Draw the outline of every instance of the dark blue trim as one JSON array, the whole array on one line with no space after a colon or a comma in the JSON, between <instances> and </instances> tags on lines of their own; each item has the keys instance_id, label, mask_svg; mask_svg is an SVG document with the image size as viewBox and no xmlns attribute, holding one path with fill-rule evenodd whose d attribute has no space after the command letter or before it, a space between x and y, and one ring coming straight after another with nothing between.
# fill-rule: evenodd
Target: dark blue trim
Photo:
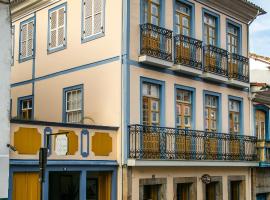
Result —
<instances>
[{"instance_id":1,"label":"dark blue trim","mask_svg":"<svg viewBox=\"0 0 270 200\"><path fill-rule=\"evenodd\" d=\"M47 42L47 52L48 54L63 50L67 48L67 2L60 4L55 7L48 10L48 30L47 39L48 37ZM51 42L50 33L50 14L56 10L61 9L63 6L64 8L64 15L65 21L64 34L65 32L64 38L64 42L62 46L59 46L52 49L50 46L50 40Z\"/></svg>"},{"instance_id":2,"label":"dark blue trim","mask_svg":"<svg viewBox=\"0 0 270 200\"><path fill-rule=\"evenodd\" d=\"M159 113L160 121L160 125L161 127L165 127L165 107L166 103L165 94L165 82L163 81L150 78L144 77L141 76L140 79L140 114L140 124L143 124L143 113L142 104L143 98L142 89L143 83L149 83L154 84L159 86L160 90L159 92L160 96L160 115Z\"/></svg>"},{"instance_id":3,"label":"dark blue trim","mask_svg":"<svg viewBox=\"0 0 270 200\"><path fill-rule=\"evenodd\" d=\"M50 74L35 78L35 79L26 80L24 81L11 84L11 87L15 87L23 85L32 83L32 82L44 80L66 74L82 70L90 68L95 67L109 63L119 60L120 56L117 56L109 58L106 59L91 63L79 66L74 67L61 71Z\"/></svg>"},{"instance_id":4,"label":"dark blue trim","mask_svg":"<svg viewBox=\"0 0 270 200\"><path fill-rule=\"evenodd\" d=\"M177 129L177 122L176 105L177 93L176 91L177 89L184 90L191 92L191 105L192 109L191 126L192 126L191 129L196 130L196 88L192 87L185 86L181 85L175 84L175 89L174 93L175 93L174 97L175 107L175 126Z\"/></svg>"},{"instance_id":5,"label":"dark blue trim","mask_svg":"<svg viewBox=\"0 0 270 200\"><path fill-rule=\"evenodd\" d=\"M203 115L204 131L206 127L205 126L205 107L206 103L205 99L206 95L214 96L218 98L217 111L217 132L222 132L222 94L220 93L215 92L206 90L203 90Z\"/></svg>"},{"instance_id":6,"label":"dark blue trim","mask_svg":"<svg viewBox=\"0 0 270 200\"><path fill-rule=\"evenodd\" d=\"M35 55L35 51L36 35L36 19L35 14L34 16L20 23L20 27L19 42L19 50L18 59L19 63L21 63L32 59ZM31 22L33 21L33 35L32 40L33 44L32 47L33 47L32 51L32 55L27 57L22 58L21 55L21 43L22 35L21 37L22 31L22 26Z\"/></svg>"},{"instance_id":7,"label":"dark blue trim","mask_svg":"<svg viewBox=\"0 0 270 200\"><path fill-rule=\"evenodd\" d=\"M62 119L63 123L67 123L66 114L66 93L73 90L81 90L82 100L81 105L82 103L82 114L81 119L83 119L84 115L84 88L83 84L79 84L81 85L70 86L70 87L63 88L63 98L62 107L63 105L62 109L63 113L62 114Z\"/></svg>"},{"instance_id":8,"label":"dark blue trim","mask_svg":"<svg viewBox=\"0 0 270 200\"><path fill-rule=\"evenodd\" d=\"M81 8L81 43L85 43L91 41L105 36L105 15L106 1L104 0L102 0L103 5L102 12L102 32L100 33L85 37L84 36L84 1L86 0L81 0L81 5L82 3Z\"/></svg>"},{"instance_id":9,"label":"dark blue trim","mask_svg":"<svg viewBox=\"0 0 270 200\"><path fill-rule=\"evenodd\" d=\"M83 129L81 132L81 153L82 157L88 157L89 153L89 145L90 147L89 142L89 131L87 129ZM86 147L86 151L84 151L83 144L84 140L83 139L84 136L86 136L87 145Z\"/></svg>"},{"instance_id":10,"label":"dark blue trim","mask_svg":"<svg viewBox=\"0 0 270 200\"><path fill-rule=\"evenodd\" d=\"M47 143L48 145L48 156L51 155L52 149L52 136L49 136L49 141L45 141L47 140L47 135L52 134L52 129L50 127L46 127L44 130L43 140L44 142L44 147L47 147Z\"/></svg>"},{"instance_id":11,"label":"dark blue trim","mask_svg":"<svg viewBox=\"0 0 270 200\"><path fill-rule=\"evenodd\" d=\"M27 100L31 99L32 101L32 116L31 120L35 119L34 118L34 97L33 95L29 95L27 96L19 97L17 103L17 117L20 118L21 118L22 101L25 100Z\"/></svg>"},{"instance_id":12,"label":"dark blue trim","mask_svg":"<svg viewBox=\"0 0 270 200\"><path fill-rule=\"evenodd\" d=\"M236 52L240 55L242 55L242 25L233 21L229 19L226 19L226 47L227 51L229 50L228 47L228 28L229 24L236 27L238 30L238 52Z\"/></svg>"},{"instance_id":13,"label":"dark blue trim","mask_svg":"<svg viewBox=\"0 0 270 200\"><path fill-rule=\"evenodd\" d=\"M270 116L269 108L266 106L262 104L257 104L259 105L254 105L253 110L253 114L254 112L253 116L254 116L253 120L254 124L253 131L254 129L254 134L256 137L256 111L259 110L264 112L266 116L265 127L265 139L266 141L270 141L270 133L269 135L270 131L269 132L270 124L270 118L269 114Z\"/></svg>"},{"instance_id":14,"label":"dark blue trim","mask_svg":"<svg viewBox=\"0 0 270 200\"><path fill-rule=\"evenodd\" d=\"M229 112L230 112L229 103L230 100L238 101L240 105L239 111L240 115L239 117L241 118L239 119L240 125L240 134L244 134L244 115L245 117L243 106L243 99L242 97L238 97L229 95L228 98L228 133L230 133L230 121L229 117L230 119Z\"/></svg>"},{"instance_id":15,"label":"dark blue trim","mask_svg":"<svg viewBox=\"0 0 270 200\"><path fill-rule=\"evenodd\" d=\"M207 14L212 16L216 18L216 45L218 47L220 47L221 43L220 41L221 37L220 30L220 15L216 13L211 11L204 8L202 8L202 33L203 43L206 44L206 42L204 36L204 15Z\"/></svg>"},{"instance_id":16,"label":"dark blue trim","mask_svg":"<svg viewBox=\"0 0 270 200\"><path fill-rule=\"evenodd\" d=\"M173 25L174 29L173 27L174 32L176 32L176 16L175 18L176 12L176 4L179 3L183 4L189 7L190 9L190 24L191 22L190 26L191 30L190 31L190 37L196 38L195 37L195 29L196 31L195 22L195 4L187 0L173 0L173 14L174 12L173 21Z\"/></svg>"}]
</instances>

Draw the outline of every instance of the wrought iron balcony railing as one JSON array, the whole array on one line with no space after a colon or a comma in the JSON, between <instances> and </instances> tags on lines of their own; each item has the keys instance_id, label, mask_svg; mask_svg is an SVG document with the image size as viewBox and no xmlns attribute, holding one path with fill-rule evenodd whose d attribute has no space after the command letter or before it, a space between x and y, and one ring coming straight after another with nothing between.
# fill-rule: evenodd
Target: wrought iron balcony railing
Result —
<instances>
[{"instance_id":1,"label":"wrought iron balcony railing","mask_svg":"<svg viewBox=\"0 0 270 200\"><path fill-rule=\"evenodd\" d=\"M228 75L230 79L235 79L244 82L249 82L249 59L243 56L236 54L230 54L229 57L229 70Z\"/></svg>"},{"instance_id":2,"label":"wrought iron balcony railing","mask_svg":"<svg viewBox=\"0 0 270 200\"><path fill-rule=\"evenodd\" d=\"M256 137L250 136L229 134L225 134L202 131L172 128L159 127L139 125L129 125L129 158L133 159L168 160L199 160L244 161L257 161L256 148Z\"/></svg>"},{"instance_id":3,"label":"wrought iron balcony railing","mask_svg":"<svg viewBox=\"0 0 270 200\"><path fill-rule=\"evenodd\" d=\"M228 52L225 50L211 45L208 45L204 46L204 71L227 77L228 75L227 62L228 64Z\"/></svg>"},{"instance_id":4,"label":"wrought iron balcony railing","mask_svg":"<svg viewBox=\"0 0 270 200\"><path fill-rule=\"evenodd\" d=\"M175 64L178 64L187 66L198 69L202 69L202 41L186 36L182 35L178 35L174 37L174 46L175 50L174 54L174 60Z\"/></svg>"},{"instance_id":5,"label":"wrought iron balcony railing","mask_svg":"<svg viewBox=\"0 0 270 200\"><path fill-rule=\"evenodd\" d=\"M142 55L146 55L164 60L172 62L172 31L166 29L152 24L146 23L148 24L144 24L140 25L141 39L141 45L140 54Z\"/></svg>"}]
</instances>

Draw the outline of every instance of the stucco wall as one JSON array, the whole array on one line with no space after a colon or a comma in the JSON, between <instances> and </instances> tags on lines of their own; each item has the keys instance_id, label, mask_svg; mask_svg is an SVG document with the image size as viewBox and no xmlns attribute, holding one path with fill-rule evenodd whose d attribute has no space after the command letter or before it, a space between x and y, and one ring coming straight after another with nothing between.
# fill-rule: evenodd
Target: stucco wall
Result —
<instances>
[{"instance_id":1,"label":"stucco wall","mask_svg":"<svg viewBox=\"0 0 270 200\"><path fill-rule=\"evenodd\" d=\"M6 145L9 143L9 132L10 126L9 122L10 94L9 88L10 78L11 51L11 29L9 13L9 6L6 4L0 3L0 28L1 26L0 33L1 37L0 38L0 48L1 46L0 55L0 94L1 98L0 105L0 164L1 168L0 173L0 198L8 198L8 185L9 163L9 150Z\"/></svg>"}]
</instances>

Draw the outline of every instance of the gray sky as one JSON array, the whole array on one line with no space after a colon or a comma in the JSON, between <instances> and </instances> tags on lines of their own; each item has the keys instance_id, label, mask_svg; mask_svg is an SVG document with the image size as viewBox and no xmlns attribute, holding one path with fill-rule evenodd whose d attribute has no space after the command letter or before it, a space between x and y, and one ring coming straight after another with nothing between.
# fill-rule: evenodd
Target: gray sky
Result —
<instances>
[{"instance_id":1,"label":"gray sky","mask_svg":"<svg viewBox=\"0 0 270 200\"><path fill-rule=\"evenodd\" d=\"M263 8L263 9L268 13L259 17L251 24L250 29L250 52L255 53L261 55L270 57L270 0L252 0L255 4Z\"/></svg>"}]
</instances>

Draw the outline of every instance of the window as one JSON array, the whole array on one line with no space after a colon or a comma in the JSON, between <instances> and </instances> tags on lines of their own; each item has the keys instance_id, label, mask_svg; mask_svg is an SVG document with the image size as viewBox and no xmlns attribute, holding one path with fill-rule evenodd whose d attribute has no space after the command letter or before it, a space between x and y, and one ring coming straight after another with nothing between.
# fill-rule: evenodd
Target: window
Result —
<instances>
[{"instance_id":1,"label":"window","mask_svg":"<svg viewBox=\"0 0 270 200\"><path fill-rule=\"evenodd\" d=\"M20 45L19 58L20 62L27 60L32 58L34 53L34 36L35 22L34 18L30 18L32 19L26 20L27 21L21 23L20 28Z\"/></svg>"},{"instance_id":2,"label":"window","mask_svg":"<svg viewBox=\"0 0 270 200\"><path fill-rule=\"evenodd\" d=\"M231 189L230 200L240 200L240 187L241 181L231 181L230 184Z\"/></svg>"},{"instance_id":3,"label":"window","mask_svg":"<svg viewBox=\"0 0 270 200\"><path fill-rule=\"evenodd\" d=\"M21 97L23 98L19 98L19 118L25 120L29 120L33 119L33 98L31 97Z\"/></svg>"},{"instance_id":4,"label":"window","mask_svg":"<svg viewBox=\"0 0 270 200\"><path fill-rule=\"evenodd\" d=\"M218 102L218 98L217 96L207 95L205 97L205 127L206 131L212 131L216 132L217 130L217 118Z\"/></svg>"},{"instance_id":5,"label":"window","mask_svg":"<svg viewBox=\"0 0 270 200\"><path fill-rule=\"evenodd\" d=\"M190 200L191 192L191 188L192 184L190 183L180 183L182 184L177 184L177 200Z\"/></svg>"},{"instance_id":6,"label":"window","mask_svg":"<svg viewBox=\"0 0 270 200\"><path fill-rule=\"evenodd\" d=\"M218 182L212 182L208 184L206 184L206 200L217 200L218 198L217 199Z\"/></svg>"},{"instance_id":7,"label":"window","mask_svg":"<svg viewBox=\"0 0 270 200\"><path fill-rule=\"evenodd\" d=\"M265 139L266 127L266 114L265 112L260 110L256 110L256 134L259 140L263 140Z\"/></svg>"},{"instance_id":8,"label":"window","mask_svg":"<svg viewBox=\"0 0 270 200\"><path fill-rule=\"evenodd\" d=\"M65 93L65 122L70 123L80 123L82 119L83 112L82 105L83 107L82 94L82 87L80 86L76 87L74 87L66 89L64 89Z\"/></svg>"},{"instance_id":9,"label":"window","mask_svg":"<svg viewBox=\"0 0 270 200\"><path fill-rule=\"evenodd\" d=\"M93 36L98 35L104 32L104 0L83 0L83 33L82 38L85 39L89 38Z\"/></svg>"},{"instance_id":10,"label":"window","mask_svg":"<svg viewBox=\"0 0 270 200\"><path fill-rule=\"evenodd\" d=\"M11 33L12 40L11 41L11 46L12 44L11 48L12 54L12 59L11 57L12 61L11 65L13 66L14 64L14 51L15 37L15 26L12 26Z\"/></svg>"},{"instance_id":11,"label":"window","mask_svg":"<svg viewBox=\"0 0 270 200\"><path fill-rule=\"evenodd\" d=\"M192 114L192 92L187 90L177 89L176 92L176 124L177 128L191 128Z\"/></svg>"},{"instance_id":12,"label":"window","mask_svg":"<svg viewBox=\"0 0 270 200\"><path fill-rule=\"evenodd\" d=\"M190 7L184 4L177 2L176 1L176 5L175 18L176 20L175 24L176 34L182 34L180 35L190 36L191 34L191 11Z\"/></svg>"},{"instance_id":13,"label":"window","mask_svg":"<svg viewBox=\"0 0 270 200\"><path fill-rule=\"evenodd\" d=\"M159 126L160 124L160 86L155 84L147 83L143 83L143 92L142 90L143 96L143 123L144 125L148 125Z\"/></svg>"},{"instance_id":14,"label":"window","mask_svg":"<svg viewBox=\"0 0 270 200\"><path fill-rule=\"evenodd\" d=\"M162 185L160 184L156 184L158 185L145 185L144 187L143 200L160 200L161 192Z\"/></svg>"},{"instance_id":15,"label":"window","mask_svg":"<svg viewBox=\"0 0 270 200\"><path fill-rule=\"evenodd\" d=\"M217 18L207 13L204 13L204 42L208 45L218 46L217 45Z\"/></svg>"},{"instance_id":16,"label":"window","mask_svg":"<svg viewBox=\"0 0 270 200\"><path fill-rule=\"evenodd\" d=\"M228 23L227 32L227 51L228 49L229 53L232 53L239 54L239 44L240 46L239 41L240 41L239 38L239 32L240 32L238 27L233 25L230 23Z\"/></svg>"},{"instance_id":17,"label":"window","mask_svg":"<svg viewBox=\"0 0 270 200\"><path fill-rule=\"evenodd\" d=\"M63 49L66 47L66 4L62 4L50 10L49 11L49 30L48 47L48 51L51 52L52 52Z\"/></svg>"},{"instance_id":18,"label":"window","mask_svg":"<svg viewBox=\"0 0 270 200\"><path fill-rule=\"evenodd\" d=\"M143 0L143 19L144 23L150 23L159 26L160 24L160 0Z\"/></svg>"},{"instance_id":19,"label":"window","mask_svg":"<svg viewBox=\"0 0 270 200\"><path fill-rule=\"evenodd\" d=\"M235 100L231 100L230 98L229 103L229 117L230 133L232 133L239 134L240 132L240 110L241 102Z\"/></svg>"}]
</instances>

